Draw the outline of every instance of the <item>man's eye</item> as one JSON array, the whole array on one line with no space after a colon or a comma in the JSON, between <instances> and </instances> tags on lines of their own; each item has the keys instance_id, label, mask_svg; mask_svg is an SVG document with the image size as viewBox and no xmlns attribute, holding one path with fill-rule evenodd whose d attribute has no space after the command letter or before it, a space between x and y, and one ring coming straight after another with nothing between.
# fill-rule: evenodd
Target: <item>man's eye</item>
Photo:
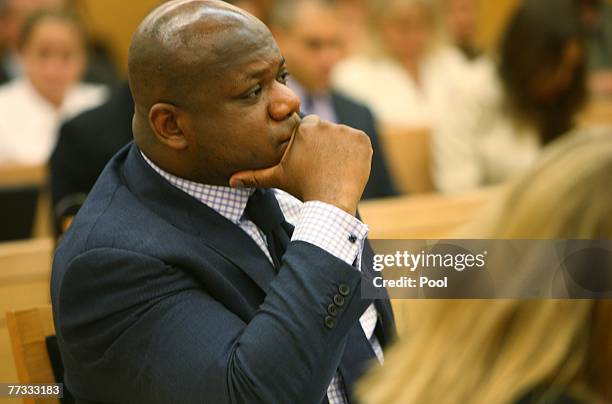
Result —
<instances>
[{"instance_id":1,"label":"man's eye","mask_svg":"<svg viewBox=\"0 0 612 404\"><path fill-rule=\"evenodd\" d=\"M252 89L249 93L247 93L245 97L248 98L256 98L261 94L262 90L262 89L261 85L258 84L257 86Z\"/></svg>"},{"instance_id":2,"label":"man's eye","mask_svg":"<svg viewBox=\"0 0 612 404\"><path fill-rule=\"evenodd\" d=\"M279 75L278 80L281 83L286 85L290 74L288 71L284 71Z\"/></svg>"}]
</instances>

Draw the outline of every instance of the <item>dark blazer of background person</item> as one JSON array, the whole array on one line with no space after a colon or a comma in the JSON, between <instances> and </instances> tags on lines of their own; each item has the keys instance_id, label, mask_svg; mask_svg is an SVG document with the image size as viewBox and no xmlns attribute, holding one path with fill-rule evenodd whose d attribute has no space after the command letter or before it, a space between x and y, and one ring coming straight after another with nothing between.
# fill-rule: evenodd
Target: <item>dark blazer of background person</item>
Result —
<instances>
[{"instance_id":1,"label":"dark blazer of background person","mask_svg":"<svg viewBox=\"0 0 612 404\"><path fill-rule=\"evenodd\" d=\"M132 131L131 124L134 111L134 104L127 82L116 89L109 100L101 106L86 112L65 123L61 128L58 141L50 160L50 172L52 195L56 223L60 223L64 217L75 215L106 164L118 150L132 140Z\"/></svg>"},{"instance_id":2,"label":"dark blazer of background person","mask_svg":"<svg viewBox=\"0 0 612 404\"><path fill-rule=\"evenodd\" d=\"M0 85L5 83L7 82L11 79L8 73L2 64L0 64Z\"/></svg>"},{"instance_id":3,"label":"dark blazer of background person","mask_svg":"<svg viewBox=\"0 0 612 404\"><path fill-rule=\"evenodd\" d=\"M315 403L326 399L320 396L336 371L327 359L340 359L339 369L349 392L366 365L359 360L359 353L344 350L351 327L361 327L358 319L372 300L361 298L361 276L371 277L372 252L367 242L363 253L362 272L312 244L297 241L289 244L277 276L263 252L243 230L206 206L170 185L145 162L136 146L132 145L123 149L110 161L66 235L55 256L51 285L56 332L66 371L67 386L77 398L108 402L136 402L145 399L147 403L190 402L222 403L243 401L227 395L238 390L246 402ZM380 320L375 332L383 347L393 338L394 326L389 301L375 301ZM324 322L330 304L338 293L345 294L345 301L338 311L335 326L330 329ZM289 371L295 384L284 387L276 381ZM248 368L256 362L259 368ZM254 390L251 381L258 383Z\"/></svg>"},{"instance_id":4,"label":"dark blazer of background person","mask_svg":"<svg viewBox=\"0 0 612 404\"><path fill-rule=\"evenodd\" d=\"M362 199L367 199L397 196L397 192L394 185L390 174L386 165L383 152L381 148L374 118L371 112L367 107L352 100L332 90L331 97L333 107L339 123L361 130L368 135L372 144L373 153L372 158L372 165L370 177L363 194Z\"/></svg>"}]
</instances>

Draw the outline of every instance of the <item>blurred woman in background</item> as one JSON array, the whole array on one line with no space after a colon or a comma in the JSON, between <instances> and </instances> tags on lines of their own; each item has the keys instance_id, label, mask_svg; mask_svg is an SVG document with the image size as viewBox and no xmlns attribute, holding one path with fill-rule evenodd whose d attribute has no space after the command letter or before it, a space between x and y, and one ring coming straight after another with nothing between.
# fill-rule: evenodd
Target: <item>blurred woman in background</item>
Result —
<instances>
[{"instance_id":1,"label":"blurred woman in background","mask_svg":"<svg viewBox=\"0 0 612 404\"><path fill-rule=\"evenodd\" d=\"M587 98L585 47L582 40L580 23L573 0L525 0L510 21L501 42L498 67L489 69L476 86L469 82L457 81L446 99L445 119L440 121L435 131L433 153L433 175L436 186L441 192L462 192L481 186L502 182L529 166L536 158L541 147L573 128L577 114L583 106Z\"/></svg>"},{"instance_id":2,"label":"blurred woman in background","mask_svg":"<svg viewBox=\"0 0 612 404\"><path fill-rule=\"evenodd\" d=\"M19 40L19 50L26 76L0 87L0 164L22 164L33 165L46 163L55 144L60 122L85 110L99 105L106 97L106 90L103 86L80 83L86 62L85 39L84 31L75 16L67 11L54 10L38 11L29 17L23 27Z\"/></svg>"},{"instance_id":3,"label":"blurred woman in background","mask_svg":"<svg viewBox=\"0 0 612 404\"><path fill-rule=\"evenodd\" d=\"M448 84L459 77L466 79L463 73L467 66L460 52L452 47L439 45L439 25L436 18L435 6L429 0L369 0L368 5L369 21L371 25L373 42L371 49L367 54L353 56L337 66L334 73L333 81L336 88L368 105L383 124L399 125L423 128L429 128L436 121L438 108L442 103L449 88Z\"/></svg>"},{"instance_id":4,"label":"blurred woman in background","mask_svg":"<svg viewBox=\"0 0 612 404\"><path fill-rule=\"evenodd\" d=\"M58 9L67 7L68 0L0 0L0 85L6 82L21 76L23 68L18 53L17 44L19 40L19 36L27 16L37 11L45 9Z\"/></svg>"},{"instance_id":5,"label":"blurred woman in background","mask_svg":"<svg viewBox=\"0 0 612 404\"><path fill-rule=\"evenodd\" d=\"M612 385L609 381L612 373L612 329L609 324L612 317L612 300L506 300L428 300L401 302L400 312L409 310L411 320L399 334L405 336L385 357L385 366L372 372L358 389L365 404L423 403L449 404L572 403L607 403L612 401ZM481 223L471 227L468 236L508 239L553 239L574 238L612 240L612 129L585 131L557 141L531 170L517 181L498 207L483 217ZM513 277L529 278L531 268L513 268Z\"/></svg>"}]
</instances>

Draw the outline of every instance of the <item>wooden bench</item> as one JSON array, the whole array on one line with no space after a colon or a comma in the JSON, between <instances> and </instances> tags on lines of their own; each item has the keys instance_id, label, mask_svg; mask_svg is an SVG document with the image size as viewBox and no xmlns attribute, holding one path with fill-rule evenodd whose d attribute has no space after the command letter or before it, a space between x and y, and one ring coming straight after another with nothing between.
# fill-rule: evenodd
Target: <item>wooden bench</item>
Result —
<instances>
[{"instance_id":1,"label":"wooden bench","mask_svg":"<svg viewBox=\"0 0 612 404\"><path fill-rule=\"evenodd\" d=\"M54 246L54 240L48 239L34 239L25 241L5 243L0 243L0 382L14 382L18 380L11 349L4 313L11 310L43 305L50 303L50 277L52 257Z\"/></svg>"},{"instance_id":2,"label":"wooden bench","mask_svg":"<svg viewBox=\"0 0 612 404\"><path fill-rule=\"evenodd\" d=\"M48 176L48 170L46 166L35 165L33 166L11 165L0 165L0 187L23 185L28 185L41 186L45 184Z\"/></svg>"},{"instance_id":3,"label":"wooden bench","mask_svg":"<svg viewBox=\"0 0 612 404\"><path fill-rule=\"evenodd\" d=\"M360 204L360 212L364 222L368 224L370 228L369 238L374 239L435 239L447 237L454 231L474 218L488 202L501 192L501 188L494 187L457 195L428 194L366 201Z\"/></svg>"},{"instance_id":4,"label":"wooden bench","mask_svg":"<svg viewBox=\"0 0 612 404\"><path fill-rule=\"evenodd\" d=\"M55 334L51 305L43 306L19 310L11 310L6 313L6 319L16 366L19 384L55 383L55 379L47 351L45 337ZM24 398L23 403L28 404L59 403L59 399L47 398Z\"/></svg>"},{"instance_id":5,"label":"wooden bench","mask_svg":"<svg viewBox=\"0 0 612 404\"><path fill-rule=\"evenodd\" d=\"M380 135L380 141L387 164L396 185L401 193L414 194L432 192L434 189L431 174L431 157L430 130L424 129L383 125Z\"/></svg>"},{"instance_id":6,"label":"wooden bench","mask_svg":"<svg viewBox=\"0 0 612 404\"><path fill-rule=\"evenodd\" d=\"M592 100L581 113L578 119L579 126L606 125L612 125L612 98L597 98Z\"/></svg>"},{"instance_id":7,"label":"wooden bench","mask_svg":"<svg viewBox=\"0 0 612 404\"><path fill-rule=\"evenodd\" d=\"M453 238L457 230L471 221L481 212L483 207L495 199L503 190L504 186L479 190L459 195L426 194L388 199L367 201L360 204L360 212L364 222L368 224L370 228L369 239L430 239ZM406 310L406 306L403 300L392 300L398 330L403 329L404 325L409 319L409 314Z\"/></svg>"}]
</instances>

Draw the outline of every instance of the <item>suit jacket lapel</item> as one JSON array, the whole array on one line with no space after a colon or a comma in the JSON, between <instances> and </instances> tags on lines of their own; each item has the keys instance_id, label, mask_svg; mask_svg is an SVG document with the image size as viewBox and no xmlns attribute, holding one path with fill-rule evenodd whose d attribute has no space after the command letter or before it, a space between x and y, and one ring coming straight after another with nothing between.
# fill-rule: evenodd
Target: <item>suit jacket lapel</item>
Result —
<instances>
[{"instance_id":1,"label":"suit jacket lapel","mask_svg":"<svg viewBox=\"0 0 612 404\"><path fill-rule=\"evenodd\" d=\"M129 188L141 201L162 218L181 230L200 237L202 241L243 271L267 294L270 282L273 280L275 272L271 264L265 255L253 240L242 229L199 201L173 186L153 170L143 159L138 148L134 143L129 146L129 153L124 166L123 177Z\"/></svg>"},{"instance_id":2,"label":"suit jacket lapel","mask_svg":"<svg viewBox=\"0 0 612 404\"><path fill-rule=\"evenodd\" d=\"M348 103L334 91L331 91L331 100L333 108L335 112L338 123L345 124L345 125L359 127L358 123L356 123L356 119L354 115L355 111Z\"/></svg>"},{"instance_id":3,"label":"suit jacket lapel","mask_svg":"<svg viewBox=\"0 0 612 404\"><path fill-rule=\"evenodd\" d=\"M343 123L347 124L349 123L346 123L351 121L350 117L345 116L344 111L345 113L344 108L342 108L341 102L334 92L332 91L330 95L332 107L333 107L338 123Z\"/></svg>"}]
</instances>

